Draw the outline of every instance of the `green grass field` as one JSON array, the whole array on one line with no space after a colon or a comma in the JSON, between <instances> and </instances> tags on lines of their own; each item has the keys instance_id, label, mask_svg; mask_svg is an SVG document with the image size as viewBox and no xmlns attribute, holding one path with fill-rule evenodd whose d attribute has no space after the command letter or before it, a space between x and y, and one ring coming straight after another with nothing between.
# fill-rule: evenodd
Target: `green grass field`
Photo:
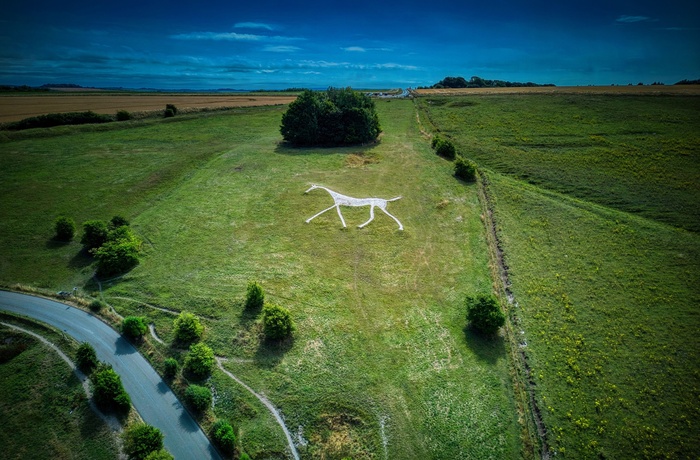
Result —
<instances>
[{"instance_id":1,"label":"green grass field","mask_svg":"<svg viewBox=\"0 0 700 460\"><path fill-rule=\"evenodd\" d=\"M60 246L50 241L54 216L65 212L77 221L123 214L145 241L145 256L137 269L117 280L102 284L102 296L122 314L147 314L164 340L172 340L172 315L145 307L143 303L201 314L206 327L204 341L228 359L227 368L270 399L283 413L287 425L300 441L300 451L305 458L520 458L522 449L516 408L513 403L506 341L502 339L487 341L465 331L464 295L490 291L492 285L476 187L453 179L450 163L436 157L416 126L414 107L410 101L379 101L378 108L384 133L378 145L341 149L290 149L281 144L278 128L283 108L247 109L229 113L136 124L121 130L62 129L57 136L12 140L0 144L4 168L0 185L0 204L9 216L0 222L0 283L20 283L53 289L79 286L93 294L99 288L90 279L93 267L76 242ZM236 422L244 449L255 458L284 458L285 440L264 408L217 370L212 379L217 397L214 412ZM248 280L260 281L269 299L291 309L298 329L293 342L280 345L263 343L256 317L243 313L242 302ZM388 207L407 229L400 233L395 222L381 213L362 231L355 227L369 218L368 208L343 210L349 229L342 229L337 214L331 211L306 224L304 220L333 203L323 191L302 193L314 182L352 196L404 197ZM154 363L173 351L156 344Z\"/></svg>"},{"instance_id":2,"label":"green grass field","mask_svg":"<svg viewBox=\"0 0 700 460\"><path fill-rule=\"evenodd\" d=\"M500 237L517 305L514 310L522 329L542 416L549 432L548 442L557 455L572 458L696 458L700 453L699 363L700 247L698 208L698 98L647 98L544 96L488 97L421 100L436 127L453 137L463 154L486 168Z\"/></svg>"},{"instance_id":3,"label":"green grass field","mask_svg":"<svg viewBox=\"0 0 700 460\"><path fill-rule=\"evenodd\" d=\"M117 459L117 453L114 435L89 406L82 386L69 367L55 352L28 335L0 325L0 347L3 359L0 363L0 386L2 393L0 400L0 416L2 423L0 438L4 459L46 458L59 459Z\"/></svg>"}]
</instances>

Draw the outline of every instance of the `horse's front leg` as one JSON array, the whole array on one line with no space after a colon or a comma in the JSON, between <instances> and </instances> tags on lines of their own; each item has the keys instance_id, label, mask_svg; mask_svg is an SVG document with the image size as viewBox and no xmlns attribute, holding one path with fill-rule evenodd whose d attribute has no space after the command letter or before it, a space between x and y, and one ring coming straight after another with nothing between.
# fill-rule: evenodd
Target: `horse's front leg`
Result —
<instances>
[{"instance_id":1,"label":"horse's front leg","mask_svg":"<svg viewBox=\"0 0 700 460\"><path fill-rule=\"evenodd\" d=\"M372 221L374 218L374 205L370 205L370 219L366 222L361 225L358 226L358 228L362 228Z\"/></svg>"},{"instance_id":2,"label":"horse's front leg","mask_svg":"<svg viewBox=\"0 0 700 460\"><path fill-rule=\"evenodd\" d=\"M346 224L343 217L340 209L340 205L336 205L337 211L342 223L344 228L347 228Z\"/></svg>"}]
</instances>

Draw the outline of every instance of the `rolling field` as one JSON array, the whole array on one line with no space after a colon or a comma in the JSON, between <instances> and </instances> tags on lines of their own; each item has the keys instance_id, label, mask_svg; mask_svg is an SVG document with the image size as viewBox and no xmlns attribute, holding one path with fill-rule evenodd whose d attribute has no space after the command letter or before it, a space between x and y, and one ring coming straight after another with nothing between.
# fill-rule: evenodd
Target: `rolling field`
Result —
<instances>
[{"instance_id":1,"label":"rolling field","mask_svg":"<svg viewBox=\"0 0 700 460\"><path fill-rule=\"evenodd\" d=\"M257 94L235 95L224 94L220 95L204 94L153 94L133 93L129 94L99 93L86 92L86 93L70 93L48 94L36 96L18 95L0 95L0 123L15 121L30 117L51 113L76 112L92 111L101 114L113 115L120 110L139 113L145 112L162 111L167 104L174 104L179 110L186 112L191 109L216 108L228 108L287 104L297 97L293 95L261 95Z\"/></svg>"},{"instance_id":2,"label":"rolling field","mask_svg":"<svg viewBox=\"0 0 700 460\"><path fill-rule=\"evenodd\" d=\"M146 314L164 341L172 340L172 315L147 305L194 312L203 317L206 342L228 360L224 366L280 408L304 458L519 458L523 449L512 394L506 342L502 339L488 341L465 331L464 295L490 291L492 285L476 187L453 179L450 163L436 157L416 126L414 106L410 101L380 101L377 105L384 133L378 145L341 149L291 149L281 145L278 127L283 108L265 107L103 131L63 128L53 137L10 141L0 144L4 167L0 203L9 218L0 221L0 283L22 283L57 290L75 285L110 302L121 314ZM80 221L123 213L146 242L142 264L125 276L98 286L90 280L93 268L77 242L59 246L50 241L52 220L60 212ZM285 439L261 404L217 370L209 383L215 387L215 415L235 421L244 449L255 458L285 458ZM291 309L298 330L292 343L272 344L263 341L257 318L243 312L242 301L248 280L259 280L269 300ZM319 183L351 196L404 197L388 205L407 230L399 232L395 222L381 213L363 230L355 228L369 218L368 208L342 210L349 227L342 230L337 214L329 211L308 224L303 221L333 203L322 190L303 195L312 183ZM176 351L155 343L154 364Z\"/></svg>"},{"instance_id":3,"label":"rolling field","mask_svg":"<svg viewBox=\"0 0 700 460\"><path fill-rule=\"evenodd\" d=\"M700 445L699 366L700 244L699 179L698 98L534 95L428 98L418 100L436 128L453 138L460 152L487 168L488 188L516 306L511 310L523 335L520 345L527 352L538 405L548 431L547 442L556 455L571 458L698 458Z\"/></svg>"}]
</instances>

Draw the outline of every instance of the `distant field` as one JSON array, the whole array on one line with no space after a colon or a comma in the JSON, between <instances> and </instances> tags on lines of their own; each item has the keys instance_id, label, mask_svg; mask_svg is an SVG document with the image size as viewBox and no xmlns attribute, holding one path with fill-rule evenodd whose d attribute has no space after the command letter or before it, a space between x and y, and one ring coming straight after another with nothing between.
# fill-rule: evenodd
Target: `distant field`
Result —
<instances>
[{"instance_id":1,"label":"distant field","mask_svg":"<svg viewBox=\"0 0 700 460\"><path fill-rule=\"evenodd\" d=\"M174 104L179 110L210 108L220 108L277 105L287 104L297 97L289 95L247 95L183 94L150 94L146 93L118 94L97 94L93 92L82 92L78 94L65 92L60 94L32 95L0 95L0 123L20 120L28 117L51 113L92 111L97 113L114 115L118 110L125 110L131 112L147 112L165 109L166 104Z\"/></svg>"},{"instance_id":2,"label":"distant field","mask_svg":"<svg viewBox=\"0 0 700 460\"><path fill-rule=\"evenodd\" d=\"M700 85L636 85L632 86L600 86L524 87L480 88L455 88L433 89L419 89L415 92L422 96L435 96L439 95L450 96L469 95L544 94L567 94L590 95L700 95Z\"/></svg>"}]
</instances>

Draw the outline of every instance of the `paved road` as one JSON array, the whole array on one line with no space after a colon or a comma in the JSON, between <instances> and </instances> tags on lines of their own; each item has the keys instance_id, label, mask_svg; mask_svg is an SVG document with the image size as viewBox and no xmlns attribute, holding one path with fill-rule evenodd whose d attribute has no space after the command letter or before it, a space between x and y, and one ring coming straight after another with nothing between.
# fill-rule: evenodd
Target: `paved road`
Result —
<instances>
[{"instance_id":1,"label":"paved road","mask_svg":"<svg viewBox=\"0 0 700 460\"><path fill-rule=\"evenodd\" d=\"M220 457L192 417L187 412L172 391L137 350L117 332L100 320L86 312L55 301L6 291L0 291L0 309L28 316L53 326L81 342L89 342L95 349L99 360L110 363L118 374L135 407L145 422L160 429L165 436L164 440L165 448L178 460L191 459L195 460L212 459L220 460Z\"/></svg>"}]
</instances>

